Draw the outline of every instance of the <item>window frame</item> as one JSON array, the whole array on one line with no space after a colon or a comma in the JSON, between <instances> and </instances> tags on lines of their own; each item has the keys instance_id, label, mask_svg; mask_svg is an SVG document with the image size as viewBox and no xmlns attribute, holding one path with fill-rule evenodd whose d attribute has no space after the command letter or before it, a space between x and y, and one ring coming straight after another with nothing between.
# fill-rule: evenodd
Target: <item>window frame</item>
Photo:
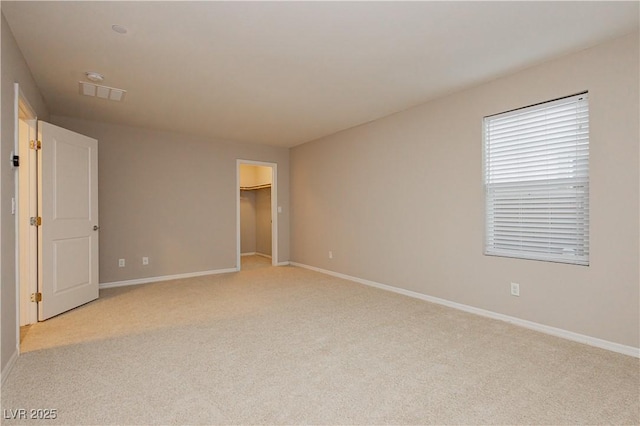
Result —
<instances>
[{"instance_id":1,"label":"window frame","mask_svg":"<svg viewBox=\"0 0 640 426\"><path fill-rule=\"evenodd\" d=\"M482 159L484 199L484 232L483 255L588 266L590 262L590 142L590 112L588 91L482 117ZM571 157L564 154L555 154L551 158L560 165L548 168L548 177L532 178L516 166L511 177L503 178L503 182L496 182L496 171L504 173L508 166L497 167L493 171L491 163L495 163L495 150L489 128L495 120L512 118L516 120L522 115L548 111L557 105L569 105L575 103L575 146L582 142L582 148L576 148L576 155L571 166L567 166ZM557 230L558 212L552 195L563 197L572 192L576 195L567 198L577 201L572 205L571 216L575 218L574 222L569 222L576 230L565 247L558 246L561 233ZM507 201L508 208L526 205L514 215L519 219L510 223L495 212L500 210L500 200L512 198L517 194L521 197L516 201ZM534 205L541 208L547 207L549 224L545 227L535 223L538 219L532 219L532 208L527 206ZM542 136L540 146L548 157L555 148L554 132L550 137ZM513 154L522 163L524 151L532 147L513 149ZM544 198L531 193L546 190L548 202L526 201ZM558 170L569 175L574 172L575 177L560 180ZM505 187L509 187L509 196L495 194ZM525 131L518 127L515 131L520 139ZM496 232L496 228L505 228L506 222L510 230ZM547 248L541 248L545 241L536 238L547 238ZM515 242L518 234L522 236L519 243ZM586 123L586 133L581 119ZM544 121L547 126L549 122L545 116ZM505 236L513 238L510 242ZM584 109L581 116L579 110ZM530 187L536 188L531 192Z\"/></svg>"}]
</instances>

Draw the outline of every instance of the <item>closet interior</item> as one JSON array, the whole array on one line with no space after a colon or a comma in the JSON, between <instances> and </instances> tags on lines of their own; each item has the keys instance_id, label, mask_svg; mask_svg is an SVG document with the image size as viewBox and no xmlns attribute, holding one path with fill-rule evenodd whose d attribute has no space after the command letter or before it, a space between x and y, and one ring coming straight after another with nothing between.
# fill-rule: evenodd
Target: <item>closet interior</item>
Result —
<instances>
[{"instance_id":1,"label":"closet interior","mask_svg":"<svg viewBox=\"0 0 640 426\"><path fill-rule=\"evenodd\" d=\"M272 253L272 216L271 201L272 179L272 169L268 167L242 164L240 168L240 224L241 246L241 255L259 255L271 258Z\"/></svg>"}]
</instances>

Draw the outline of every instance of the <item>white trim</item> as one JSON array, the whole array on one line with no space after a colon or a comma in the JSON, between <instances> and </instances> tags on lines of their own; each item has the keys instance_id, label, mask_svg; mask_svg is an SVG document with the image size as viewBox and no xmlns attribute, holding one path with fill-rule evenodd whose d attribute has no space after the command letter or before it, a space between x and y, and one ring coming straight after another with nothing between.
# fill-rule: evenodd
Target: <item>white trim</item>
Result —
<instances>
[{"instance_id":1,"label":"white trim","mask_svg":"<svg viewBox=\"0 0 640 426\"><path fill-rule=\"evenodd\" d=\"M283 262L279 262L275 265L278 266L289 266L290 264L290 262L289 261L285 261Z\"/></svg>"},{"instance_id":2,"label":"white trim","mask_svg":"<svg viewBox=\"0 0 640 426\"><path fill-rule=\"evenodd\" d=\"M19 222L20 216L25 213L20 211L20 182L18 168L14 168L14 193L13 197L15 205L14 222L14 252L15 286L16 293L15 304L16 308L15 317L16 323L15 340L16 338L17 351L16 358L19 354L21 314L21 280L22 282L20 263L22 259L20 254L21 242L20 224ZM18 82L14 82L14 87L14 147L13 152L15 156L20 154L19 143L20 127L19 123L20 117L20 110L22 109L27 117L27 120L37 124L37 114L22 91ZM37 322L37 309L31 309L28 315L30 324ZM37 282L29 282L31 292L37 292ZM37 246L35 247L29 247L30 252L29 256L37 256ZM25 168L30 158L21 158L20 161ZM37 274L37 269L31 271L34 275ZM34 132L38 129L34 124L33 128ZM0 380L4 380L4 376Z\"/></svg>"},{"instance_id":3,"label":"white trim","mask_svg":"<svg viewBox=\"0 0 640 426\"><path fill-rule=\"evenodd\" d=\"M267 258L272 259L272 256L267 254L256 252L249 252L245 253L241 253L241 256L250 256L255 255Z\"/></svg>"},{"instance_id":4,"label":"white trim","mask_svg":"<svg viewBox=\"0 0 640 426\"><path fill-rule=\"evenodd\" d=\"M21 213L19 209L20 201L19 192L20 184L18 168L14 168L14 183L13 204L15 208L14 215L14 265L16 300L15 298L16 309L15 315L16 327L15 334L16 344L19 348L20 340L20 328L21 320L20 316L21 310L21 285L20 262L21 258L20 253L20 234L19 219ZM13 155L19 155L19 107L21 94L21 90L17 81L14 85L14 146ZM2 382L5 378L4 373L2 375Z\"/></svg>"},{"instance_id":5,"label":"white trim","mask_svg":"<svg viewBox=\"0 0 640 426\"><path fill-rule=\"evenodd\" d=\"M20 326L21 320L20 315L21 309L20 296L21 292L20 257L20 243L19 220L20 214L19 205L20 201L19 194L20 183L19 178L18 168L14 168L14 192L13 197L15 205L14 222L14 259L15 281L15 316L16 326L15 335L16 349L2 371L0 371L0 388L4 384L18 357L20 352L19 348L20 342ZM14 82L14 115L13 119L14 125L14 147L13 151L14 155L19 155L19 135L20 105L22 105L29 119L36 120L37 115L20 88L19 83ZM21 162L27 160L23 158Z\"/></svg>"},{"instance_id":6,"label":"white trim","mask_svg":"<svg viewBox=\"0 0 640 426\"><path fill-rule=\"evenodd\" d=\"M478 315L507 322L519 326L550 335L581 343L630 356L640 358L640 348L625 345L605 340L526 320L466 305L400 288L391 286L360 278L296 262L290 262L291 265L300 267L369 286L434 303Z\"/></svg>"},{"instance_id":7,"label":"white trim","mask_svg":"<svg viewBox=\"0 0 640 426\"><path fill-rule=\"evenodd\" d=\"M224 269L212 270L163 276L151 277L137 279L103 283L99 283L99 288L102 289L118 287L151 283L165 281L188 278L203 276L237 272L237 268L228 268Z\"/></svg>"},{"instance_id":8,"label":"white trim","mask_svg":"<svg viewBox=\"0 0 640 426\"><path fill-rule=\"evenodd\" d=\"M16 348L9 360L0 374L1 375L0 384L0 388L4 386L10 373L12 370L19 356L19 346L16 346Z\"/></svg>"}]
</instances>

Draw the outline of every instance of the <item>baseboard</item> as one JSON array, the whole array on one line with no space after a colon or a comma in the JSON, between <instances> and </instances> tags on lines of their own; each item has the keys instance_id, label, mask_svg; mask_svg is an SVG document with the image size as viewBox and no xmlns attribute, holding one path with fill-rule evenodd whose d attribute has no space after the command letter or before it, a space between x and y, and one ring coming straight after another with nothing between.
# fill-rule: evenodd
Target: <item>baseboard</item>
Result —
<instances>
[{"instance_id":1,"label":"baseboard","mask_svg":"<svg viewBox=\"0 0 640 426\"><path fill-rule=\"evenodd\" d=\"M270 255L258 252L248 252L246 253L241 253L241 256L250 256L255 255L265 257L270 259L273 257Z\"/></svg>"},{"instance_id":2,"label":"baseboard","mask_svg":"<svg viewBox=\"0 0 640 426\"><path fill-rule=\"evenodd\" d=\"M640 358L640 348L624 345L550 326L478 308L404 289L328 270L296 262L289 262L291 265L300 267L369 286L442 305L470 313L507 322L519 326L547 334L596 347L634 357Z\"/></svg>"},{"instance_id":3,"label":"baseboard","mask_svg":"<svg viewBox=\"0 0 640 426\"><path fill-rule=\"evenodd\" d=\"M99 283L99 288L102 289L125 286L144 284L163 281L196 277L210 275L237 272L238 268L229 268L225 269L212 270L180 274L163 276L149 277L145 278L121 281L104 283Z\"/></svg>"},{"instance_id":4,"label":"baseboard","mask_svg":"<svg viewBox=\"0 0 640 426\"><path fill-rule=\"evenodd\" d=\"M289 266L290 264L290 262L288 261L282 261L284 262L279 262L275 265L278 266Z\"/></svg>"},{"instance_id":5,"label":"baseboard","mask_svg":"<svg viewBox=\"0 0 640 426\"><path fill-rule=\"evenodd\" d=\"M0 374L1 375L0 382L0 389L3 387L19 356L19 348L17 345L14 351L5 367L2 370Z\"/></svg>"}]
</instances>

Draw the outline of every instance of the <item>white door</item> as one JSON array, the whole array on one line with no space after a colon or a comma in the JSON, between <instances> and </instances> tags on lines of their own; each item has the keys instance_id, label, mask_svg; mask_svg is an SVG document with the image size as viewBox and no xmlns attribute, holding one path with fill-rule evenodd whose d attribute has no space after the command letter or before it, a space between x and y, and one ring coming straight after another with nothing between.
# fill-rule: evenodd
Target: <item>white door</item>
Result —
<instances>
[{"instance_id":1,"label":"white door","mask_svg":"<svg viewBox=\"0 0 640 426\"><path fill-rule=\"evenodd\" d=\"M39 120L38 125L39 140L42 144L39 152L39 198L38 209L42 222L39 228L39 268L38 287L42 297L38 311L38 320L42 321L98 298L98 223L97 140L70 131Z\"/></svg>"}]
</instances>

